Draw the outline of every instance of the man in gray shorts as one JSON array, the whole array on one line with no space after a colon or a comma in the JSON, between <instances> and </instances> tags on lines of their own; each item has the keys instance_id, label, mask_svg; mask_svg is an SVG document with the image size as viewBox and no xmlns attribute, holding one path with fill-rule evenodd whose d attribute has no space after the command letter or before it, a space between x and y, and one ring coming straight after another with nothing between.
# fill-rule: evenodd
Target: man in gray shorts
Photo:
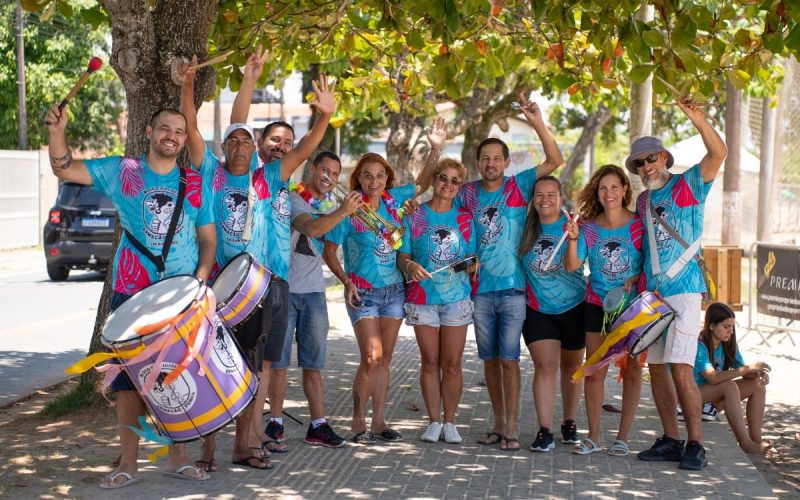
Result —
<instances>
[{"instance_id":1,"label":"man in gray shorts","mask_svg":"<svg viewBox=\"0 0 800 500\"><path fill-rule=\"evenodd\" d=\"M322 270L322 250L324 246L324 235L357 209L360 204L359 193L350 193L335 211L331 180L337 182L341 169L341 162L337 155L327 150L319 153L308 167L308 182L291 187L291 255L289 277L289 317L281 361L272 364L270 383L270 409L273 419L281 419L287 383L287 369L290 364L293 341L296 337L298 365L303 371L303 386L312 419L304 441L309 444L333 448L344 446L345 440L336 434L324 418L324 390L321 372L324 368L327 337L329 327L326 303L325 286Z\"/></svg>"},{"instance_id":2,"label":"man in gray shorts","mask_svg":"<svg viewBox=\"0 0 800 500\"><path fill-rule=\"evenodd\" d=\"M669 326L668 333L649 348L647 355L653 397L665 432L652 447L639 453L637 458L647 461L677 461L682 469L701 470L708 464L702 443L700 414L702 402L693 374L693 366L696 354L700 327L702 294L707 291L702 272L695 258L702 238L704 204L713 182L727 154L727 148L718 134L705 119L702 112L685 100L679 100L677 104L697 129L708 151L700 162L681 174L673 174L668 171L675 160L656 137L642 137L632 144L626 167L631 173L639 175L646 189L637 199L637 213L644 220L648 235L644 239L644 268L648 290L657 291L666 304L675 312L675 318ZM688 437L686 444L680 439L676 411L676 394L685 415Z\"/></svg>"}]
</instances>

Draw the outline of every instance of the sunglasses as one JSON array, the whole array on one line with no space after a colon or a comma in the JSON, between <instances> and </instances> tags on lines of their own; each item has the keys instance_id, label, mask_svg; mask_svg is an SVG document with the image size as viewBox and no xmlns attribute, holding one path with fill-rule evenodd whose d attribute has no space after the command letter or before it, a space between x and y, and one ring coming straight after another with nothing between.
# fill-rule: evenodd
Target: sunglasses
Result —
<instances>
[{"instance_id":1,"label":"sunglasses","mask_svg":"<svg viewBox=\"0 0 800 500\"><path fill-rule=\"evenodd\" d=\"M437 178L440 182L444 183L448 183L448 182L454 186L460 186L463 182L462 180L457 177L448 177L445 173L441 173L437 175Z\"/></svg>"},{"instance_id":2,"label":"sunglasses","mask_svg":"<svg viewBox=\"0 0 800 500\"><path fill-rule=\"evenodd\" d=\"M653 153L643 158L631 160L631 164L636 168L640 168L644 166L646 160L647 163L653 163L657 161L659 153Z\"/></svg>"}]
</instances>

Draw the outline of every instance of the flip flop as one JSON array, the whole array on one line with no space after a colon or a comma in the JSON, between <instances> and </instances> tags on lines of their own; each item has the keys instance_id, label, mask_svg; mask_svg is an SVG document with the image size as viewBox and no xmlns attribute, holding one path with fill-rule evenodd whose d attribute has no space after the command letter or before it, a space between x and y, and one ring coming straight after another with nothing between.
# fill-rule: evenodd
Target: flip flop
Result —
<instances>
[{"instance_id":1,"label":"flip flop","mask_svg":"<svg viewBox=\"0 0 800 500\"><path fill-rule=\"evenodd\" d=\"M519 439L514 437L505 437L504 435L499 449L505 451L516 452L520 450L521 448ZM516 443L516 447L509 447L509 443Z\"/></svg>"},{"instance_id":2,"label":"flip flop","mask_svg":"<svg viewBox=\"0 0 800 500\"><path fill-rule=\"evenodd\" d=\"M503 439L503 435L497 432L490 432L481 437L481 439L477 440L477 443L483 445L493 445L499 443Z\"/></svg>"},{"instance_id":3,"label":"flip flop","mask_svg":"<svg viewBox=\"0 0 800 500\"><path fill-rule=\"evenodd\" d=\"M111 474L105 478L110 482L106 483L102 483L98 486L103 489L116 489L124 487L137 482L141 480L141 477L134 476L126 472L119 471ZM116 479L121 476L126 480L121 483L115 483Z\"/></svg>"},{"instance_id":4,"label":"flip flop","mask_svg":"<svg viewBox=\"0 0 800 500\"><path fill-rule=\"evenodd\" d=\"M199 460L195 461L194 465L200 469L206 472L214 472L218 470L217 464L214 458L207 461L203 460Z\"/></svg>"},{"instance_id":5,"label":"flip flop","mask_svg":"<svg viewBox=\"0 0 800 500\"><path fill-rule=\"evenodd\" d=\"M247 458L239 460L233 461L231 462L235 465L251 468L259 470L268 470L273 469L273 467L269 460L254 455ZM256 460L260 464L265 466L263 467L255 465L250 461Z\"/></svg>"},{"instance_id":6,"label":"flip flop","mask_svg":"<svg viewBox=\"0 0 800 500\"><path fill-rule=\"evenodd\" d=\"M169 471L164 471L163 474L169 477L171 477L191 481L206 481L211 477L199 468L193 465L183 465L173 472ZM196 475L184 474L189 470L195 470Z\"/></svg>"},{"instance_id":7,"label":"flip flop","mask_svg":"<svg viewBox=\"0 0 800 500\"><path fill-rule=\"evenodd\" d=\"M261 449L266 451L270 453L285 453L289 451L288 447L270 438L262 442ZM274 445L278 447L271 448L270 445Z\"/></svg>"}]
</instances>

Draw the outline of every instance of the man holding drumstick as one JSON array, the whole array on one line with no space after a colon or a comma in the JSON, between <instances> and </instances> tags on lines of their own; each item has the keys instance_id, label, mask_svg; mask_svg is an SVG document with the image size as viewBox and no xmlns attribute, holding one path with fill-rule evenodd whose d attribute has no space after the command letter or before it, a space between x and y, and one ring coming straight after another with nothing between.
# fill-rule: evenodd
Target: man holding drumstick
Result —
<instances>
[{"instance_id":1,"label":"man holding drumstick","mask_svg":"<svg viewBox=\"0 0 800 500\"><path fill-rule=\"evenodd\" d=\"M148 155L137 158L109 157L83 161L73 159L66 140L67 111L55 104L46 115L49 138L49 153L53 173L61 179L90 186L109 197L116 207L120 223L125 230L113 261L113 293L110 307L112 311L141 289L162 279L181 274L194 274L198 279L206 280L213 264L216 247L216 235L209 203L204 203L208 195L208 184L203 184L198 173L178 168L176 158L183 148L186 137L186 120L178 110L162 109L153 114L145 130L150 144ZM120 488L138 481L138 436L127 427L138 426L138 417L144 414L144 404L124 371L112 382L112 390L116 395L116 408L121 450L119 465L100 485L104 489ZM207 480L209 476L190 463L183 444L176 444L169 447L169 455L164 474L188 480ZM153 222L160 221L165 212L170 212L168 219L177 218L171 245L164 250L165 243L171 240ZM180 183L184 183L186 192L181 211L175 210L179 203Z\"/></svg>"},{"instance_id":2,"label":"man holding drumstick","mask_svg":"<svg viewBox=\"0 0 800 500\"><path fill-rule=\"evenodd\" d=\"M678 461L681 469L700 470L707 466L705 450L701 443L701 398L692 372L697 349L701 318L702 294L707 291L702 272L694 257L698 252L703 226L704 204L714 179L727 155L726 144L693 103L683 98L676 102L698 131L708 152L699 163L683 173L673 175L668 170L675 161L658 138L646 136L634 142L626 162L627 169L640 177L647 190L639 195L636 211L645 222L648 234L644 241L644 268L648 290L657 291L676 314L666 334L649 348L647 358L651 379L651 390L665 432L652 447L639 453L637 458L647 461ZM676 411L676 394L684 412L688 438L685 449L679 433ZM683 266L672 267L677 261L684 261ZM659 233L663 236L656 240Z\"/></svg>"}]
</instances>

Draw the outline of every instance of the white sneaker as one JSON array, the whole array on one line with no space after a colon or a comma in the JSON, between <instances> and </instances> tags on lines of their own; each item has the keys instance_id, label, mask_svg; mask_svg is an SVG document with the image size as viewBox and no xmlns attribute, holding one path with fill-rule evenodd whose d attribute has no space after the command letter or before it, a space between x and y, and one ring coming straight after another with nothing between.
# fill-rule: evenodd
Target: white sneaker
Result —
<instances>
[{"instance_id":1,"label":"white sneaker","mask_svg":"<svg viewBox=\"0 0 800 500\"><path fill-rule=\"evenodd\" d=\"M462 438L458 432L457 427L452 423L445 423L443 427L443 431L444 439L446 443L457 444L462 443Z\"/></svg>"},{"instance_id":2,"label":"white sneaker","mask_svg":"<svg viewBox=\"0 0 800 500\"><path fill-rule=\"evenodd\" d=\"M442 425L438 422L431 422L421 437L421 441L433 443L438 442L441 436L442 432Z\"/></svg>"}]
</instances>

